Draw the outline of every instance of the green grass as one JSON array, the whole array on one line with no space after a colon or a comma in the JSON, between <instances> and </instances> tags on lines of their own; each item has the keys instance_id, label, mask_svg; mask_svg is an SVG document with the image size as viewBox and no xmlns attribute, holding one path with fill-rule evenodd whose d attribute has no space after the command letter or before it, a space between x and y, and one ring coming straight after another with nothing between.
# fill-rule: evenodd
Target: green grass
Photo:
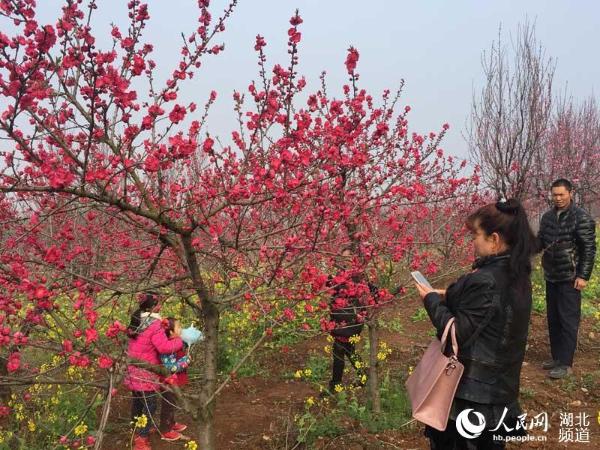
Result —
<instances>
[{"instance_id":1,"label":"green grass","mask_svg":"<svg viewBox=\"0 0 600 450\"><path fill-rule=\"evenodd\" d=\"M412 322L424 321L428 319L428 315L426 309L420 306L410 318Z\"/></svg>"},{"instance_id":2,"label":"green grass","mask_svg":"<svg viewBox=\"0 0 600 450\"><path fill-rule=\"evenodd\" d=\"M381 382L380 393L382 410L381 414L373 414L371 411L371 405L367 403L366 407L359 409L349 411L349 415L361 422L364 427L372 433L376 433L391 429L397 429L407 422L411 419L411 409L409 400L403 383L399 380L391 380L387 374Z\"/></svg>"},{"instance_id":3,"label":"green grass","mask_svg":"<svg viewBox=\"0 0 600 450\"><path fill-rule=\"evenodd\" d=\"M390 429L397 429L411 420L411 410L402 377L391 377L388 372L380 382L381 413L375 415L371 410L371 405L366 398L366 390L361 389L354 391L343 391L330 400L320 401L314 406L305 408L304 413L296 416L295 421L297 429L298 442L303 444L308 448L312 448L313 444L321 437L335 437L347 432L345 423L349 417L372 433L378 433Z\"/></svg>"},{"instance_id":4,"label":"green grass","mask_svg":"<svg viewBox=\"0 0 600 450\"><path fill-rule=\"evenodd\" d=\"M381 318L380 320L380 324L381 328L389 331L397 333L401 333L404 331L404 327L400 318L398 317L394 317L387 321L385 319Z\"/></svg>"}]
</instances>

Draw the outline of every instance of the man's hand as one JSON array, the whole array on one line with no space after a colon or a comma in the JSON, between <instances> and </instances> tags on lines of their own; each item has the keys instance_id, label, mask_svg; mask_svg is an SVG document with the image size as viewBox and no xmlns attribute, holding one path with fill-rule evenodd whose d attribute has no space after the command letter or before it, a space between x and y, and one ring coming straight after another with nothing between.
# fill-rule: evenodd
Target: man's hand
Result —
<instances>
[{"instance_id":1,"label":"man's hand","mask_svg":"<svg viewBox=\"0 0 600 450\"><path fill-rule=\"evenodd\" d=\"M433 289L421 284L417 283L415 283L418 292L422 300L426 297L425 296L432 292L435 292L444 297L446 293L446 290L440 289Z\"/></svg>"},{"instance_id":2,"label":"man's hand","mask_svg":"<svg viewBox=\"0 0 600 450\"><path fill-rule=\"evenodd\" d=\"M578 277L575 279L574 288L581 291L582 290L586 287L587 283L587 281L581 278Z\"/></svg>"}]
</instances>

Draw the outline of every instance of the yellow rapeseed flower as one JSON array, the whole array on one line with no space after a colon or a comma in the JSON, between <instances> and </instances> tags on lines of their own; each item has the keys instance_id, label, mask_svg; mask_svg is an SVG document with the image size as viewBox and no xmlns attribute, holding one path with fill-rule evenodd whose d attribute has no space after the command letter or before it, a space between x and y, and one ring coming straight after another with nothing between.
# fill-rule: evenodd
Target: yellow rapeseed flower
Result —
<instances>
[{"instance_id":1,"label":"yellow rapeseed flower","mask_svg":"<svg viewBox=\"0 0 600 450\"><path fill-rule=\"evenodd\" d=\"M198 449L198 445L195 440L191 440L186 443L184 447L187 450L196 450Z\"/></svg>"},{"instance_id":2,"label":"yellow rapeseed flower","mask_svg":"<svg viewBox=\"0 0 600 450\"><path fill-rule=\"evenodd\" d=\"M0 444L4 442L5 442L5 440L9 439L13 436L13 432L12 431L8 431L4 432L0 431Z\"/></svg>"},{"instance_id":3,"label":"yellow rapeseed flower","mask_svg":"<svg viewBox=\"0 0 600 450\"><path fill-rule=\"evenodd\" d=\"M294 378L298 379L302 378L302 370L297 370L294 374Z\"/></svg>"},{"instance_id":4,"label":"yellow rapeseed flower","mask_svg":"<svg viewBox=\"0 0 600 450\"><path fill-rule=\"evenodd\" d=\"M380 341L380 350L383 351L390 353L391 353L391 349L388 347L387 343L382 341L381 343Z\"/></svg>"},{"instance_id":5,"label":"yellow rapeseed flower","mask_svg":"<svg viewBox=\"0 0 600 450\"><path fill-rule=\"evenodd\" d=\"M359 343L361 339L360 335L354 335L349 338L349 342L353 344L355 344Z\"/></svg>"},{"instance_id":6,"label":"yellow rapeseed flower","mask_svg":"<svg viewBox=\"0 0 600 450\"><path fill-rule=\"evenodd\" d=\"M312 370L309 368L308 368L304 370L304 374L306 377L310 377L312 374Z\"/></svg>"},{"instance_id":7,"label":"yellow rapeseed flower","mask_svg":"<svg viewBox=\"0 0 600 450\"><path fill-rule=\"evenodd\" d=\"M377 359L381 361L386 360L387 356L391 354L392 350L386 345L388 344L384 342L380 342L379 349L379 351L377 355Z\"/></svg>"},{"instance_id":8,"label":"yellow rapeseed flower","mask_svg":"<svg viewBox=\"0 0 600 450\"><path fill-rule=\"evenodd\" d=\"M34 432L36 429L36 424L30 419L28 422L27 426L29 431L32 432Z\"/></svg>"},{"instance_id":9,"label":"yellow rapeseed flower","mask_svg":"<svg viewBox=\"0 0 600 450\"><path fill-rule=\"evenodd\" d=\"M143 414L140 416L135 417L135 427L138 428L143 428L147 425L148 421L147 415Z\"/></svg>"},{"instance_id":10,"label":"yellow rapeseed flower","mask_svg":"<svg viewBox=\"0 0 600 450\"><path fill-rule=\"evenodd\" d=\"M344 387L340 384L336 384L334 388L334 389L336 393L340 393L340 392L344 391Z\"/></svg>"},{"instance_id":11,"label":"yellow rapeseed flower","mask_svg":"<svg viewBox=\"0 0 600 450\"><path fill-rule=\"evenodd\" d=\"M75 378L78 374L78 371L76 367L74 366L69 366L69 368L67 370L67 374L70 379L71 379Z\"/></svg>"},{"instance_id":12,"label":"yellow rapeseed flower","mask_svg":"<svg viewBox=\"0 0 600 450\"><path fill-rule=\"evenodd\" d=\"M414 369L414 367L413 366L409 366L408 369L408 374L411 375L413 373Z\"/></svg>"},{"instance_id":13,"label":"yellow rapeseed flower","mask_svg":"<svg viewBox=\"0 0 600 450\"><path fill-rule=\"evenodd\" d=\"M307 407L309 407L309 408L314 405L315 401L313 396L311 396L307 398L305 404L306 402Z\"/></svg>"},{"instance_id":14,"label":"yellow rapeseed flower","mask_svg":"<svg viewBox=\"0 0 600 450\"><path fill-rule=\"evenodd\" d=\"M330 354L331 352L331 346L327 345L323 347L325 354Z\"/></svg>"},{"instance_id":15,"label":"yellow rapeseed flower","mask_svg":"<svg viewBox=\"0 0 600 450\"><path fill-rule=\"evenodd\" d=\"M74 432L75 435L77 436L81 436L87 433L88 429L87 425L82 423L75 427Z\"/></svg>"}]
</instances>

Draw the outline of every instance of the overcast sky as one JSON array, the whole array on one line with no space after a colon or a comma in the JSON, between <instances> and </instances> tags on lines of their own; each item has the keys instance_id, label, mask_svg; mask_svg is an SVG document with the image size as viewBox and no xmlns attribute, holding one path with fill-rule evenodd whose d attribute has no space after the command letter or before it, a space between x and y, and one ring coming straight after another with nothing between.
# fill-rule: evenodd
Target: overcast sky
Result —
<instances>
[{"instance_id":1,"label":"overcast sky","mask_svg":"<svg viewBox=\"0 0 600 450\"><path fill-rule=\"evenodd\" d=\"M303 18L300 72L306 76L310 87L318 88L318 77L322 70L327 70L331 93L338 94L347 77L343 63L348 45L354 45L360 52L361 85L374 94L386 88L394 89L403 78L406 82L403 103L411 105L410 128L420 132L437 131L446 121L452 126L443 146L449 153L466 156L468 150L462 136L469 113L473 89L482 87L481 53L496 39L500 23L507 37L516 30L516 25L527 18L536 22L538 39L557 62L555 85L563 88L568 81L568 91L578 100L600 92L600 61L599 55L600 2L596 0L504 0L500 1L454 0L393 1L389 0L241 0L220 39L226 43L225 53L207 58L199 75L183 94L186 99L202 104L212 88L220 94L209 122L210 130L224 136L235 126L231 95L234 89L243 90L257 74L256 56L253 49L255 36L260 33L266 38L269 65L287 62L286 46L289 18L298 7ZM176 60L182 32L188 32L196 26L196 0L149 0L151 20L146 32L146 40L155 44L155 58L166 77L171 71ZM108 36L110 22L126 23L126 0L98 0L99 8L95 23L103 36ZM39 22L53 22L59 0L43 0ZM226 1L212 0L214 16L225 7Z\"/></svg>"}]
</instances>

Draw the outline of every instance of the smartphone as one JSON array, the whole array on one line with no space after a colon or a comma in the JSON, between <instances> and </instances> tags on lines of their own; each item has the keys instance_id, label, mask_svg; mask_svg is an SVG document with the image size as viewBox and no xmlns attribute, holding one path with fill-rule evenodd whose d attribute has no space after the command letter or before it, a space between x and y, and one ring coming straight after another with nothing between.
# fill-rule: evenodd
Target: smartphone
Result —
<instances>
[{"instance_id":1,"label":"smartphone","mask_svg":"<svg viewBox=\"0 0 600 450\"><path fill-rule=\"evenodd\" d=\"M420 271L415 271L411 272L411 275L416 282L429 288L433 289L429 282L428 281L423 275Z\"/></svg>"}]
</instances>

